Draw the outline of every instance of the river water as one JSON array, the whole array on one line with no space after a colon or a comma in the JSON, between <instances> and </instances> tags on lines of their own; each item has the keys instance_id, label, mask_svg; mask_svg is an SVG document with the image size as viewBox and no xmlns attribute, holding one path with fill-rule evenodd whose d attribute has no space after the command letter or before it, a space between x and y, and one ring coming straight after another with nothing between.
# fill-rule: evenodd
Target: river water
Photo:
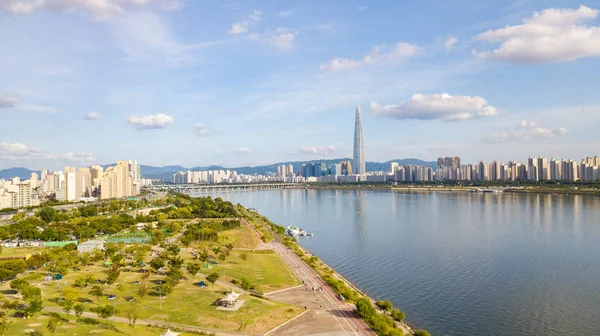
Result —
<instances>
[{"instance_id":1,"label":"river water","mask_svg":"<svg viewBox=\"0 0 600 336\"><path fill-rule=\"evenodd\" d=\"M434 335L600 335L600 198L593 196L529 194L478 194L462 192L408 193L385 191L290 189L282 190L222 193L213 195L259 210L277 224L288 226L292 224L314 233L314 237L299 238L299 242L375 299L387 299L406 313L408 323L419 328L426 328Z\"/></svg>"}]
</instances>

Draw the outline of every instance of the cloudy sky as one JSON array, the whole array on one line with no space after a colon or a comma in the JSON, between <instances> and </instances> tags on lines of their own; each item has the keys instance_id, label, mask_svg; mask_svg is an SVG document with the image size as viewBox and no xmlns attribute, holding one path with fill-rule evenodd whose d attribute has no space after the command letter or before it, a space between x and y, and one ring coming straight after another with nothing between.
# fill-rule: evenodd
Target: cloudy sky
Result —
<instances>
[{"instance_id":1,"label":"cloudy sky","mask_svg":"<svg viewBox=\"0 0 600 336\"><path fill-rule=\"evenodd\" d=\"M433 160L439 156L459 155L463 161L525 159L530 155L577 159L600 152L600 4L594 0L552 0L290 1L107 0L1 0L0 11L0 168L19 166L33 168L112 163L120 159L137 159L143 164L196 166L214 164L233 166L351 156L355 105L362 107L366 157L369 162L409 157Z\"/></svg>"}]
</instances>

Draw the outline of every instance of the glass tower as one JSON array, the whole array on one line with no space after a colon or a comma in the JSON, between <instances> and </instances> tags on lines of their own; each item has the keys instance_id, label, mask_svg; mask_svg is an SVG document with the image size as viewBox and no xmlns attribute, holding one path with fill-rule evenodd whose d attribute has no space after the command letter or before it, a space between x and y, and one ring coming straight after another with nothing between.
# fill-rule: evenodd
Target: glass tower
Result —
<instances>
[{"instance_id":1,"label":"glass tower","mask_svg":"<svg viewBox=\"0 0 600 336\"><path fill-rule=\"evenodd\" d=\"M353 174L362 175L366 173L364 154L363 136L362 129L362 123L360 107L357 107L356 110L355 129L354 134L354 139L353 160L352 164Z\"/></svg>"}]
</instances>

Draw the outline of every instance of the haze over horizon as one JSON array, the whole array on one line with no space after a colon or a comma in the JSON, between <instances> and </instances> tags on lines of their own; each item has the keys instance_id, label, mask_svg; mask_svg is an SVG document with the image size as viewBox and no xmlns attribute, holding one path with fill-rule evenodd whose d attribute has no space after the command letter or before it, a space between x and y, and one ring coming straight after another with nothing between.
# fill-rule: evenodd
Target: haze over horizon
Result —
<instances>
[{"instance_id":1,"label":"haze over horizon","mask_svg":"<svg viewBox=\"0 0 600 336\"><path fill-rule=\"evenodd\" d=\"M440 156L461 156L462 162L524 160L531 155L579 160L599 153L600 99L596 81L600 76L600 5L594 1L549 0L421 2L415 3L351 1L305 2L298 1L208 2L171 0L135 0L59 1L7 0L0 3L0 40L4 42L0 59L0 168L18 167L60 169L66 165L84 166L130 159L152 166L179 165L186 167L217 165L228 167L257 166L280 162L352 157L355 106L361 106L366 162L382 162L401 157L433 161Z\"/></svg>"}]
</instances>

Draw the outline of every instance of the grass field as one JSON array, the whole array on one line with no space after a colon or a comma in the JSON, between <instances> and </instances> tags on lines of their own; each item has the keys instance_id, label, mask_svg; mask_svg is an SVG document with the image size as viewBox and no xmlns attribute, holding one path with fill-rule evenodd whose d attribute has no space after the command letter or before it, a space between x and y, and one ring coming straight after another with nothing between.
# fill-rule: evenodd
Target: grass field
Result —
<instances>
[{"instance_id":1,"label":"grass field","mask_svg":"<svg viewBox=\"0 0 600 336\"><path fill-rule=\"evenodd\" d=\"M193 284L204 277L198 275L195 280L180 281L173 292L161 300L158 295L158 286L154 282L165 277L153 274L145 283L151 286L143 301L136 295L138 286L132 282L142 280L139 272L122 272L116 283L111 286L103 285L105 296L99 299L100 305L114 305L118 312L117 315L124 316L123 312L134 304L138 304L139 320L167 321L182 324L232 331L240 330L241 325L245 322L245 331L259 333L263 333L292 317L300 313L302 309L281 303L259 298L244 294L240 299L247 301L237 312L217 311L213 303L224 296L227 289L218 285L211 285L206 288L201 288ZM85 270L69 273L60 281L44 282L39 280L42 275L35 276L30 274L25 276L33 285L37 285L44 291L45 306L52 307L60 307L53 301L61 295L61 289L66 285L73 285L76 279L83 276L89 275L97 279L106 279L106 267L94 265ZM97 298L88 294L92 286L81 290L81 296L90 299L92 303L85 303L86 311L97 306ZM278 257L274 255L257 255L263 268L267 268L270 263ZM246 268L233 268L235 274L240 276L247 272L252 274L251 258L249 256ZM280 276L267 273L269 278L281 283L292 280ZM135 297L136 303L128 302L124 299L130 296ZM107 294L113 294L117 296L117 300L108 300ZM122 291L117 290L116 284L121 284ZM229 259L240 258L233 252L234 257ZM275 273L281 273L277 266Z\"/></svg>"},{"instance_id":2,"label":"grass field","mask_svg":"<svg viewBox=\"0 0 600 336\"><path fill-rule=\"evenodd\" d=\"M131 335L132 330L127 324L110 322L107 325L102 321L91 319L83 319L78 324L73 317L69 323L63 321L58 327L55 333L56 336L67 335L90 335L94 334L110 336L114 336ZM46 335L51 335L46 326L50 317L42 314L38 315L31 319L10 319L12 321L6 335L23 335L35 331L39 331ZM141 325L135 325L135 336L156 336L162 333L161 329L149 327ZM66 315L62 315L64 318Z\"/></svg>"},{"instance_id":3,"label":"grass field","mask_svg":"<svg viewBox=\"0 0 600 336\"><path fill-rule=\"evenodd\" d=\"M243 224L238 229L234 229L225 231L219 233L219 238L224 244L228 243L232 243L235 247L244 248L255 248L262 242L257 232L249 225Z\"/></svg>"},{"instance_id":4,"label":"grass field","mask_svg":"<svg viewBox=\"0 0 600 336\"><path fill-rule=\"evenodd\" d=\"M3 248L0 257L24 257L28 254L36 253L37 252L41 252L48 248L49 247L18 247L14 248Z\"/></svg>"}]
</instances>

